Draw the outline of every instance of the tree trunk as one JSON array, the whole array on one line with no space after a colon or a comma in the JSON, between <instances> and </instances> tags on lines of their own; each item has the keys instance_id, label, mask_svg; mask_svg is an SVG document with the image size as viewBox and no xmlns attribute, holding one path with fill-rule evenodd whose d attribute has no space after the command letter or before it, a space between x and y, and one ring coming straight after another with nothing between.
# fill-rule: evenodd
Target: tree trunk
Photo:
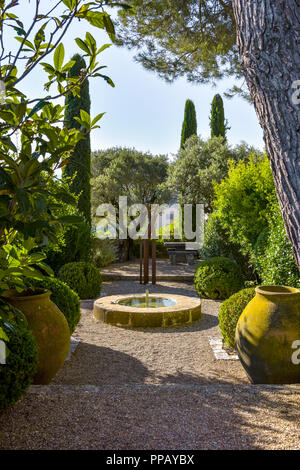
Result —
<instances>
[{"instance_id":1,"label":"tree trunk","mask_svg":"<svg viewBox=\"0 0 300 470\"><path fill-rule=\"evenodd\" d=\"M295 0L232 0L237 28L237 43L246 80L251 94L254 100L255 107L259 120L264 132L264 139L274 178L278 198L288 236L291 242L298 267L300 268L300 104L299 93L296 88L300 88L300 74L300 9L299 2Z\"/></svg>"}]
</instances>

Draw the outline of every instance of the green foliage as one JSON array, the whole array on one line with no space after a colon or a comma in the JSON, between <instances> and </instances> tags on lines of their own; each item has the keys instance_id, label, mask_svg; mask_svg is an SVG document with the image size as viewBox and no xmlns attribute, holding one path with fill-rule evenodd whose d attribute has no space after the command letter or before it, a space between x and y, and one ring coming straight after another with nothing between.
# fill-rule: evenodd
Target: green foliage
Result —
<instances>
[{"instance_id":1,"label":"green foliage","mask_svg":"<svg viewBox=\"0 0 300 470\"><path fill-rule=\"evenodd\" d=\"M20 292L26 287L24 278L39 279L44 278L43 271L52 276L53 273L50 267L44 263L45 255L41 253L32 252L37 245L32 238L23 241L21 246L20 240L16 240L14 244L6 244L0 247L1 260L0 273L0 294L9 289L15 289Z\"/></svg>"},{"instance_id":2,"label":"green foliage","mask_svg":"<svg viewBox=\"0 0 300 470\"><path fill-rule=\"evenodd\" d=\"M0 301L0 321L1 323L10 324L15 323L19 326L23 327L24 328L28 328L28 323L25 315L20 310L8 303L5 299L6 298L1 298ZM3 339L1 336L0 338Z\"/></svg>"},{"instance_id":3,"label":"green foliage","mask_svg":"<svg viewBox=\"0 0 300 470\"><path fill-rule=\"evenodd\" d=\"M23 234L25 238L32 237L42 243L45 236L55 238L57 220L53 217L52 212L46 201L48 184L57 169L65 165L75 145L87 134L96 122L85 119L80 129L67 129L58 125L62 121L63 107L52 103L54 97L49 95L49 89L56 83L58 94L55 98L68 93L79 95L81 83L91 76L101 76L96 60L103 48L98 49L94 39L88 32L85 40L81 40L85 45L88 64L84 71L78 75L69 76L69 72L74 65L74 60L64 64L65 51L62 43L57 44L57 35L61 39L74 19L83 19L108 32L112 36L112 24L106 12L95 12L90 4L84 6L81 1L70 4L61 16L54 17L60 2L51 10L51 17L58 26L50 33L46 27L50 17L41 10L41 4L37 6L32 23L27 30L17 15L10 13L11 9L16 6L16 2L2 2L0 6L0 27L2 32L7 30L6 26L11 26L17 33L17 51L12 64L9 55L3 49L0 75L4 78L5 90L5 98L0 105L0 157L1 161L0 184L0 243L6 243L7 232L16 231ZM37 65L41 65L48 76L48 81L44 85L48 94L44 97L30 100L17 88ZM16 131L20 132L20 144L18 149L14 143ZM42 62L53 51L53 64ZM8 40L10 51L13 45Z\"/></svg>"},{"instance_id":4,"label":"green foliage","mask_svg":"<svg viewBox=\"0 0 300 470\"><path fill-rule=\"evenodd\" d=\"M51 291L51 299L57 306L65 316L69 326L70 334L73 333L77 325L80 320L80 304L78 295L65 283L58 279L54 278L46 278L46 276L43 280L39 280L31 281L30 284L33 287L43 288Z\"/></svg>"},{"instance_id":5,"label":"green foliage","mask_svg":"<svg viewBox=\"0 0 300 470\"><path fill-rule=\"evenodd\" d=\"M92 211L94 218L95 226L94 230L98 237L103 231L107 236L107 224L108 226L108 232L117 231L117 226L119 219L118 209L120 196L126 196L128 205L139 204L163 203L169 196L168 191L163 190L161 187L166 178L168 165L168 160L166 156L162 155L153 156L152 154L140 152L134 149L117 147L92 153L92 172L94 177L92 180ZM107 218L97 214L97 209L100 204L111 204L115 210L115 217L108 223ZM121 250L121 259L125 253L125 258L128 259L133 240L129 239L123 242L119 243ZM141 226L137 228L141 230L147 228L146 224L141 222ZM131 217L128 215L128 225L131 221ZM134 218L139 214L131 214Z\"/></svg>"},{"instance_id":6,"label":"green foliage","mask_svg":"<svg viewBox=\"0 0 300 470\"><path fill-rule=\"evenodd\" d=\"M219 181L227 174L227 160L231 157L231 153L224 139L222 138L216 138L212 140L206 141L196 136L192 136L186 142L184 148L180 150L174 163L170 164L166 185L173 193L178 192L180 204L191 204L204 203L207 211L211 211L211 201L213 193L213 180Z\"/></svg>"},{"instance_id":7,"label":"green foliage","mask_svg":"<svg viewBox=\"0 0 300 470\"><path fill-rule=\"evenodd\" d=\"M250 288L258 286L259 284L257 280L248 280L244 282L244 287L246 288Z\"/></svg>"},{"instance_id":8,"label":"green foliage","mask_svg":"<svg viewBox=\"0 0 300 470\"><path fill-rule=\"evenodd\" d=\"M255 297L255 287L250 288L244 289L234 294L228 299L223 302L221 306L218 318L219 318L219 327L224 341L230 348L235 348L235 334L237 323L243 311L251 300Z\"/></svg>"},{"instance_id":9,"label":"green foliage","mask_svg":"<svg viewBox=\"0 0 300 470\"><path fill-rule=\"evenodd\" d=\"M167 156L161 155L154 156L149 153L140 152L134 149L116 147L102 151L92 153L92 165L93 173L92 186L93 190L92 195L93 215L100 203L110 203L117 207L119 203L119 196L128 196L128 204L139 203L153 203L158 200L159 195L158 186L166 179L168 164Z\"/></svg>"},{"instance_id":10,"label":"green foliage","mask_svg":"<svg viewBox=\"0 0 300 470\"><path fill-rule=\"evenodd\" d=\"M0 412L10 406L14 405L24 394L33 381L34 376L38 359L38 355L37 346L32 334L27 328L27 323L25 318L22 313L7 304L3 311L3 304L0 307L0 326L3 330L7 338L6 345L6 364L0 364ZM3 319L9 317L9 323Z\"/></svg>"},{"instance_id":11,"label":"green foliage","mask_svg":"<svg viewBox=\"0 0 300 470\"><path fill-rule=\"evenodd\" d=\"M93 262L97 268L109 266L111 264L116 261L116 248L111 240L107 239L102 239L94 238L92 241L92 256Z\"/></svg>"},{"instance_id":12,"label":"green foliage","mask_svg":"<svg viewBox=\"0 0 300 470\"><path fill-rule=\"evenodd\" d=\"M67 263L80 261L84 259L89 262L91 258L91 248L87 240L89 240L90 234L90 227L85 221L75 226L69 226L65 227L59 239L58 243L50 243L45 250L47 264L52 268L55 274L57 274L60 268Z\"/></svg>"},{"instance_id":13,"label":"green foliage","mask_svg":"<svg viewBox=\"0 0 300 470\"><path fill-rule=\"evenodd\" d=\"M47 2L37 2L31 20L24 24L14 11L19 2L0 1L1 58L0 73L2 80L0 111L0 257L3 261L3 251L6 255L7 269L1 272L1 288L14 287L21 290L24 278L32 275L35 279L39 274L32 272L37 267L46 270L41 264L43 259L42 254L29 252L26 257L20 248L24 244L33 241L35 246L45 247L49 240L55 243L62 224L77 224L78 217L63 214L60 218L55 215L56 202L65 202L69 196L63 190L56 194L55 203L51 198L51 182L55 177L56 171L68 164L72 151L78 142L86 137L103 115L91 119L87 113L81 113L78 119L80 129L61 127L64 107L53 102L66 94L80 97L80 86L90 77L101 77L113 86L109 77L101 74L96 60L98 56L108 45L98 49L95 39L89 32L84 39L76 38L76 42L84 49L88 64L84 70L70 76L69 71L74 67L74 61L65 61L65 51L62 39L72 23L77 20L86 21L93 26L106 30L110 38L114 41L114 27L100 0L89 3L82 1L64 0L64 10L60 10L61 4L60 0L49 12L47 8ZM30 78L31 72L38 66L42 67L42 71L46 75L42 83L45 90L44 96L32 99L27 97L20 88L24 79ZM15 43L5 35L12 29L16 32ZM49 56L53 57L53 63L44 62ZM56 85L56 92L51 95L50 89ZM49 17L54 27L48 29ZM106 5L119 6L109 1ZM101 7L101 11L95 11L96 6ZM9 50L4 46L9 44Z\"/></svg>"},{"instance_id":14,"label":"green foliage","mask_svg":"<svg viewBox=\"0 0 300 470\"><path fill-rule=\"evenodd\" d=\"M260 261L264 256L264 255L268 241L270 229L269 226L270 222L269 220L268 224L262 231L259 235L253 249L252 256L257 272L261 275L262 270L261 269Z\"/></svg>"},{"instance_id":15,"label":"green foliage","mask_svg":"<svg viewBox=\"0 0 300 470\"><path fill-rule=\"evenodd\" d=\"M60 163L62 150L57 153L53 147L53 142L48 142L47 134L51 135L51 125L46 126L47 119L43 114L37 119L39 124L43 121L45 129L36 128L36 132L22 129L22 145L20 153L12 153L7 149L1 148L1 138L0 142L0 158L1 162L0 181L0 245L7 244L17 233L25 239L31 238L35 239L37 244L41 245L49 239L55 241L56 231L59 226L67 222L63 217L59 219L53 214L53 204L46 198L51 196L49 189L49 183ZM63 138L64 142L58 143L71 150L74 144L74 136L71 132L69 137ZM56 196L58 200L63 201L66 195L62 192ZM47 140L47 145L43 142L42 134ZM51 156L46 156L45 152L49 152ZM37 143L34 151L33 142ZM51 136L58 141L58 137ZM0 107L0 119L1 117L1 105Z\"/></svg>"},{"instance_id":16,"label":"green foliage","mask_svg":"<svg viewBox=\"0 0 300 470\"><path fill-rule=\"evenodd\" d=\"M157 72L160 77L170 81L185 75L190 82L206 83L230 75L241 76L236 42L235 22L231 2L215 0L208 1L156 0L151 1L129 0L127 3L135 8L136 14L134 15L129 11L121 11L120 20L117 30L117 44L124 45L131 49L137 47L138 53L134 58L146 68Z\"/></svg>"},{"instance_id":17,"label":"green foliage","mask_svg":"<svg viewBox=\"0 0 300 470\"><path fill-rule=\"evenodd\" d=\"M231 296L234 293L241 289L243 282L242 274L239 266L231 259L223 257L215 257L200 262L195 274L194 279L195 288L199 296L212 299L224 299Z\"/></svg>"},{"instance_id":18,"label":"green foliage","mask_svg":"<svg viewBox=\"0 0 300 470\"><path fill-rule=\"evenodd\" d=\"M209 215L204 228L204 242L203 246L199 251L199 255L200 259L207 259L213 257L226 257L235 261L241 268L244 278L249 279L255 276L253 267L248 256L241 253L241 248L239 244L233 243L229 240L228 233L223 228L215 213Z\"/></svg>"},{"instance_id":19,"label":"green foliage","mask_svg":"<svg viewBox=\"0 0 300 470\"><path fill-rule=\"evenodd\" d=\"M260 153L253 148L242 145L231 149L223 137L215 137L206 141L200 137L192 136L186 142L184 148L179 151L175 162L170 165L168 173L168 177L165 185L173 194L178 192L179 204L190 204L205 203L206 212L211 212L212 208L212 201L214 194L214 183L219 182L228 174L229 160L239 161L240 160L249 160L249 156L253 151L257 156Z\"/></svg>"},{"instance_id":20,"label":"green foliage","mask_svg":"<svg viewBox=\"0 0 300 470\"><path fill-rule=\"evenodd\" d=\"M258 238L254 251L255 253L257 269L264 285L284 285L294 287L300 287L300 274L293 253L291 244L287 236L282 216L280 211L278 202L276 201L273 206L273 210L268 229L262 232Z\"/></svg>"},{"instance_id":21,"label":"green foliage","mask_svg":"<svg viewBox=\"0 0 300 470\"><path fill-rule=\"evenodd\" d=\"M230 165L228 176L219 183L215 185L215 197L214 202L215 212L222 226L229 235L230 241L240 245L244 253L252 253L254 247L258 236L268 224L268 218L271 212L272 201L276 198L273 178L268 159L266 157L256 161L252 158L247 162L240 161L236 165L232 162Z\"/></svg>"},{"instance_id":22,"label":"green foliage","mask_svg":"<svg viewBox=\"0 0 300 470\"><path fill-rule=\"evenodd\" d=\"M65 265L59 270L58 274L58 278L65 283L73 290L79 295L80 299L89 299L98 297L100 294L102 283L101 275L98 268L91 263L83 262L73 262Z\"/></svg>"},{"instance_id":23,"label":"green foliage","mask_svg":"<svg viewBox=\"0 0 300 470\"><path fill-rule=\"evenodd\" d=\"M69 180L68 178L63 181L59 179L51 181L49 185L49 189L51 193L50 201L53 205L53 209L54 213L57 218L77 218L79 222L75 225L69 224L64 224L57 228L56 237L56 241L50 241L43 250L46 256L46 262L53 270L56 275L60 267L69 262L80 261L83 256L85 261L90 261L91 253L89 243L85 243L90 237L91 228L82 216L81 216L77 206L79 196L71 193L69 187ZM56 195L62 192L67 196L63 201L59 201Z\"/></svg>"},{"instance_id":24,"label":"green foliage","mask_svg":"<svg viewBox=\"0 0 300 470\"><path fill-rule=\"evenodd\" d=\"M159 258L168 258L168 252L167 247L163 244L166 242L172 240L158 239L156 241L156 257ZM152 246L150 249L150 255L151 257L152 250Z\"/></svg>"},{"instance_id":25,"label":"green foliage","mask_svg":"<svg viewBox=\"0 0 300 470\"><path fill-rule=\"evenodd\" d=\"M186 100L184 114L184 119L182 127L180 147L183 148L184 144L188 138L192 136L193 135L197 135L197 126L196 113L194 103L190 100Z\"/></svg>"},{"instance_id":26,"label":"green foliage","mask_svg":"<svg viewBox=\"0 0 300 470\"><path fill-rule=\"evenodd\" d=\"M211 137L218 137L220 136L225 138L226 134L226 125L225 120L223 100L221 96L218 94L216 94L213 99L211 107L210 125L211 129Z\"/></svg>"},{"instance_id":27,"label":"green foliage","mask_svg":"<svg viewBox=\"0 0 300 470\"><path fill-rule=\"evenodd\" d=\"M76 145L69 159L69 163L63 169L63 177L68 177L72 178L69 190L79 196L78 203L79 210L84 216L89 225L91 222L91 189L90 185L91 155L90 136L88 133L84 139L80 140ZM66 107L64 124L67 129L80 129L81 125L76 119L86 117L88 125L90 117L89 117L91 102L89 92L89 84L87 78L80 87L80 96L75 96L71 93L67 94L65 102ZM79 54L75 54L71 59L74 63L69 72L69 77L75 77L80 75L82 70L86 70L86 62Z\"/></svg>"}]
</instances>

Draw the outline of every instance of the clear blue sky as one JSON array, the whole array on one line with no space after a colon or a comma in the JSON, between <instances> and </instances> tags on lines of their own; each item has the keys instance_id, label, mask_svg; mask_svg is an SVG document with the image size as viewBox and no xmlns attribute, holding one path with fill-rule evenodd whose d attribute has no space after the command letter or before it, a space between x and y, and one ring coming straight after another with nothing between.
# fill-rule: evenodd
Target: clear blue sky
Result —
<instances>
[{"instance_id":1,"label":"clear blue sky","mask_svg":"<svg viewBox=\"0 0 300 470\"><path fill-rule=\"evenodd\" d=\"M106 112L100 123L101 128L92 132L91 141L93 150L108 148L112 146L126 146L153 153L174 154L178 150L185 102L187 98L193 100L196 108L198 127L198 134L204 137L208 137L210 132L209 125L209 115L211 101L216 93L222 93L232 85L231 81L223 80L215 87L204 85L195 85L188 83L185 79L181 79L171 84L166 83L152 72L147 71L133 60L133 53L125 49L112 46L100 56L101 64L109 66L103 71L111 77L116 86L112 88L100 78L96 78L90 81L90 92L92 104L91 116L102 112ZM264 148L261 129L253 107L240 98L236 97L230 100L224 98L225 114L231 128L228 132L228 140L231 146L244 141L261 149ZM63 41L66 49L66 55L69 59L75 52L81 52L73 39L79 36L84 37L87 30L94 35L98 45L111 42L105 33L81 21L73 24L70 31ZM42 84L45 76L41 67L37 67L37 71L24 81L21 89L26 91L30 97L43 96ZM23 2L22 6L15 8L15 13L19 12L23 20L31 18L28 4L33 11L33 3Z\"/></svg>"}]
</instances>

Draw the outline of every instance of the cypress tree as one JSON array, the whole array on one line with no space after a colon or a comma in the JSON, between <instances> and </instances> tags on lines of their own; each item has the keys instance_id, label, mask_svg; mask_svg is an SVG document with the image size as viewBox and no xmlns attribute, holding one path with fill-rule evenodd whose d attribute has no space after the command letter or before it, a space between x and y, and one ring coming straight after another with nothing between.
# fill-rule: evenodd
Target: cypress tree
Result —
<instances>
[{"instance_id":1,"label":"cypress tree","mask_svg":"<svg viewBox=\"0 0 300 470\"><path fill-rule=\"evenodd\" d=\"M223 100L221 96L218 94L216 94L213 99L211 107L211 115L210 119L211 135L212 138L221 136L225 137L226 135L226 124L225 120Z\"/></svg>"},{"instance_id":2,"label":"cypress tree","mask_svg":"<svg viewBox=\"0 0 300 470\"><path fill-rule=\"evenodd\" d=\"M186 100L184 114L184 119L182 127L181 138L181 142L180 146L182 149L185 142L189 137L193 135L197 135L197 126L196 113L194 104L190 99Z\"/></svg>"},{"instance_id":3,"label":"cypress tree","mask_svg":"<svg viewBox=\"0 0 300 470\"><path fill-rule=\"evenodd\" d=\"M77 174L70 185L70 190L75 194L80 194L78 202L78 208L85 218L88 225L91 225L91 190L90 181L91 159L91 153L90 136L88 135L78 142L71 156L70 161L63 169L63 176L73 177L75 173ZM64 124L69 130L73 128L80 129L80 124L73 118L80 117L80 109L90 114L90 105L89 84L87 78L80 88L80 97L74 96L71 92L66 96L65 103L67 106L65 111ZM86 68L85 60L79 54L75 54L72 59L75 63L68 73L72 77L80 75L80 70Z\"/></svg>"}]
</instances>

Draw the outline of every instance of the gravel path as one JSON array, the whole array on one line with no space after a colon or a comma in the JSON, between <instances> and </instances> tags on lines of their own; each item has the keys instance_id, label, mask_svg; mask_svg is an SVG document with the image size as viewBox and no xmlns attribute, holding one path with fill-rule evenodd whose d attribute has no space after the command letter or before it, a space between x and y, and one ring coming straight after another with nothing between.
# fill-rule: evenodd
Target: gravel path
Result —
<instances>
[{"instance_id":1,"label":"gravel path","mask_svg":"<svg viewBox=\"0 0 300 470\"><path fill-rule=\"evenodd\" d=\"M198 265L198 261L194 262L194 264L190 265L183 263L172 265L169 259L156 259L156 274L157 280L164 281L193 281L195 271ZM108 267L100 269L103 280L107 281L126 280L130 281L139 280L139 260L132 261L113 264ZM150 258L149 261L149 279L152 280L152 263Z\"/></svg>"},{"instance_id":2,"label":"gravel path","mask_svg":"<svg viewBox=\"0 0 300 470\"><path fill-rule=\"evenodd\" d=\"M51 390L29 394L13 409L0 418L0 449L122 449L178 450L201 449L299 449L299 388L285 387L276 388L245 385L232 385L224 384L205 386L166 386L144 385L103 387L96 391L71 387L68 391Z\"/></svg>"},{"instance_id":3,"label":"gravel path","mask_svg":"<svg viewBox=\"0 0 300 470\"><path fill-rule=\"evenodd\" d=\"M70 361L63 367L54 380L54 384L77 385L95 384L93 385L146 383L163 384L180 384L235 383L249 383L239 361L217 361L209 344L209 337L219 335L217 314L219 310L220 302L205 300L202 303L202 318L192 325L175 328L161 329L131 329L119 328L96 321L92 313L93 301L82 302L82 318L76 332L80 337L81 341ZM197 296L192 283L165 283L150 286L150 293L174 293L192 296ZM145 288L137 282L122 282L104 283L103 290L108 295L137 292L144 292Z\"/></svg>"},{"instance_id":4,"label":"gravel path","mask_svg":"<svg viewBox=\"0 0 300 470\"><path fill-rule=\"evenodd\" d=\"M162 449L179 450L202 449L300 449L300 417L299 398L300 386L254 386L250 384L238 361L216 360L209 345L209 337L219 337L217 318L220 302L203 301L203 315L201 320L189 326L166 329L123 329L97 322L92 315L92 301L83 301L82 306L82 318L75 335L80 338L80 344L50 385L46 387L33 386L27 396L13 408L0 416L0 449ZM103 291L106 295L144 292L145 288L136 281L103 283ZM196 295L192 284L164 282L150 288L150 292L176 293L192 296Z\"/></svg>"}]
</instances>

